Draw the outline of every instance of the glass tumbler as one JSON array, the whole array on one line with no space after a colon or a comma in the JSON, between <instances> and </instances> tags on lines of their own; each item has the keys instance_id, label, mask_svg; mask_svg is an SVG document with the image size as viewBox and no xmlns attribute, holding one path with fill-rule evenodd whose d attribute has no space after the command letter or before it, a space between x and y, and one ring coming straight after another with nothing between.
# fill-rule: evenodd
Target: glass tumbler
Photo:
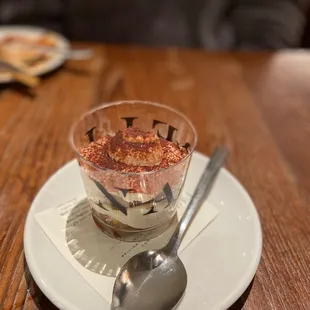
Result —
<instances>
[{"instance_id":1,"label":"glass tumbler","mask_svg":"<svg viewBox=\"0 0 310 310\"><path fill-rule=\"evenodd\" d=\"M135 101L122 101L99 106L83 115L71 128L70 137L70 143L77 156L85 188L91 209L93 218L98 227L105 233L111 237L126 241L138 241L150 239L164 232L171 224L176 214L177 200L184 184L185 179L192 154L197 142L197 137L195 129L187 117L176 110L167 106L155 103ZM101 167L82 156L81 150L104 136L113 136L119 131L123 131L130 126L143 131L155 130L158 137L173 142L187 150L186 155L177 163L162 169L139 172L122 172ZM98 157L102 150L98 146Z\"/></svg>"}]
</instances>

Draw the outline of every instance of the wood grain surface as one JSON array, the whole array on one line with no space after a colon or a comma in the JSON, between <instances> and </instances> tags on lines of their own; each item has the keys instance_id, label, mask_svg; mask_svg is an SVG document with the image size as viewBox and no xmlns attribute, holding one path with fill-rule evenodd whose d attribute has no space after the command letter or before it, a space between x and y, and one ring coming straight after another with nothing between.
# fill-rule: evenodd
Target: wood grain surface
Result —
<instances>
[{"instance_id":1,"label":"wood grain surface","mask_svg":"<svg viewBox=\"0 0 310 310\"><path fill-rule=\"evenodd\" d=\"M262 221L264 240L262 259L251 287L231 309L236 310L241 308L254 310L275 309L283 310L310 309L310 86L310 54L302 51L257 54L253 53L209 53L200 51L169 49L146 49L137 47L95 46L96 56L91 61L69 62L62 68L45 77L37 89L31 93L16 85L1 85L0 104L0 309L56 309L42 294L33 282L24 258L23 247L23 228L27 212L34 196L50 175L75 156L68 145L68 132L71 124L81 113L102 102L126 99L136 99L160 102L173 106L184 112L196 125L199 136L198 150L208 155L217 144L223 143L229 146L232 152L227 167L245 186L254 200Z\"/></svg>"}]
</instances>

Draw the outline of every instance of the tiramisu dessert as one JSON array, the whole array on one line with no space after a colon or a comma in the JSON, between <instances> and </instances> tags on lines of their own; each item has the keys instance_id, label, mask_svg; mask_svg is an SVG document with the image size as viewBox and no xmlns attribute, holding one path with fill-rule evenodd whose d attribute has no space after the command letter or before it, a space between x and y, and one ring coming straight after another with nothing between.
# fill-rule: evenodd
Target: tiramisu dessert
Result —
<instances>
[{"instance_id":1,"label":"tiramisu dessert","mask_svg":"<svg viewBox=\"0 0 310 310\"><path fill-rule=\"evenodd\" d=\"M93 216L98 225L104 224L113 229L130 232L144 231L155 228L170 220L175 213L175 202L182 188L189 160L182 161L190 152L187 146L183 146L165 139L157 134L155 130L149 131L143 131L135 127L129 127L122 131L117 131L115 135L103 135L79 150L82 159L80 163L86 190L93 212Z\"/></svg>"}]
</instances>

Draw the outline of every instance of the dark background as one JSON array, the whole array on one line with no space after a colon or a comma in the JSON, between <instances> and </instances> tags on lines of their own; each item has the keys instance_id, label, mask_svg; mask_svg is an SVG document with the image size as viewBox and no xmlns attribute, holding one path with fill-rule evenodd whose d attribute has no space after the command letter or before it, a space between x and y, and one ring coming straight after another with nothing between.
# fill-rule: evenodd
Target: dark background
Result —
<instances>
[{"instance_id":1,"label":"dark background","mask_svg":"<svg viewBox=\"0 0 310 310\"><path fill-rule=\"evenodd\" d=\"M17 24L23 24L47 27L62 33L71 40L82 41L97 41L111 43L126 43L154 45L168 45L202 47L194 32L189 30L189 41L177 37L181 31L183 21L173 20L167 14L167 19L171 21L172 35L167 34L167 38L158 38L154 35L150 35L146 32L151 18L163 7L168 11L172 11L179 6L184 11L188 12L192 19L185 20L194 26L197 22L196 18L200 13L207 0L136 0L13 0L0 0L0 24L4 25ZM248 3L253 3L258 6L274 3L279 7L278 14L284 14L281 9L281 5L287 3L301 7L303 12L302 31L296 45L287 47L310 47L309 0L249 0L245 1L239 0L213 0L214 3L218 3L229 10L237 3L246 7ZM264 19L259 25L258 33L265 32L265 37L269 36L269 29L264 26ZM213 10L216 15L219 6ZM273 48L272 44L262 46Z\"/></svg>"}]
</instances>

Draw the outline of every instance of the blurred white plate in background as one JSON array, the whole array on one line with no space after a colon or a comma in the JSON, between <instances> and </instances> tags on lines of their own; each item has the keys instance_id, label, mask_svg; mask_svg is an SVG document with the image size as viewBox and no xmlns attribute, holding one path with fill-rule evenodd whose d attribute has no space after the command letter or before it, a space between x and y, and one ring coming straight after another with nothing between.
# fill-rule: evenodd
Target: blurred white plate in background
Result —
<instances>
[{"instance_id":1,"label":"blurred white plate in background","mask_svg":"<svg viewBox=\"0 0 310 310\"><path fill-rule=\"evenodd\" d=\"M53 49L54 47L60 52L47 52L48 56L47 59L35 65L31 68L27 68L27 70L30 74L38 76L52 71L59 67L64 63L66 59L66 55L70 49L70 45L68 40L62 35L47 29L29 26L0 26L0 41L7 37L14 36L22 37L28 39L38 38L44 36L48 36L54 43ZM6 72L0 71L0 83L6 83L12 81L10 73Z\"/></svg>"}]
</instances>

